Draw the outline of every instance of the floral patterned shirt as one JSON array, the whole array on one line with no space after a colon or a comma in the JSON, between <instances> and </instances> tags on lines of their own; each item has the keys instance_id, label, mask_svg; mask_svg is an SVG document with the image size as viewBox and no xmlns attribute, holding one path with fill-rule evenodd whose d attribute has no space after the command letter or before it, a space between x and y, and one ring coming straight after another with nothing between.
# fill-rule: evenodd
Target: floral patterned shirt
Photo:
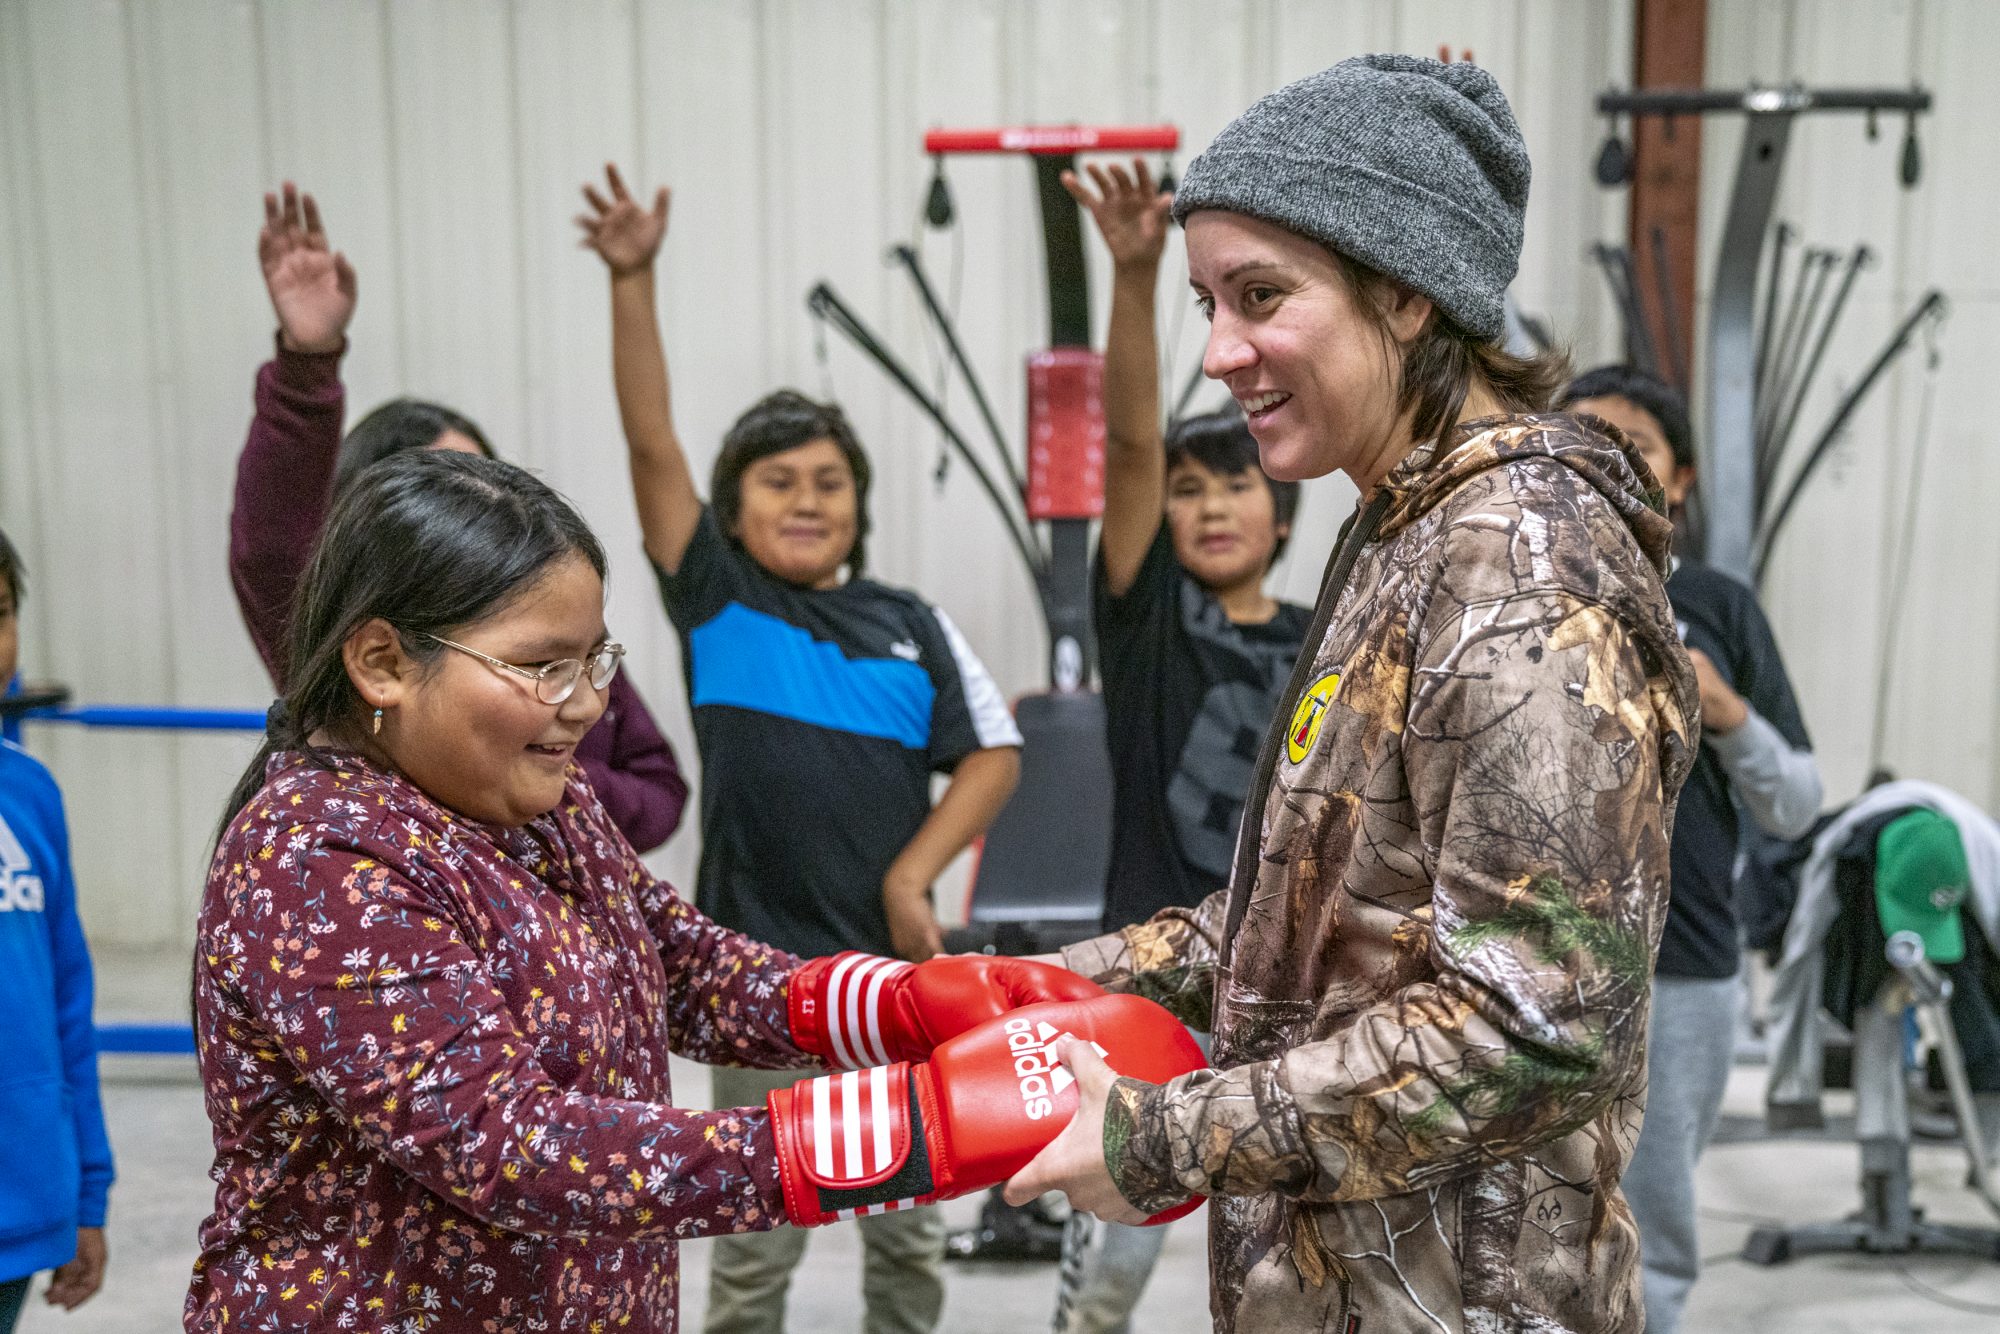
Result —
<instances>
[{"instance_id":1,"label":"floral patterned shirt","mask_svg":"<svg viewBox=\"0 0 2000 1334\"><path fill-rule=\"evenodd\" d=\"M677 1238L769 1229L784 1216L770 1132L763 1108L694 1113L671 1107L668 1051L709 1063L785 1068L811 1064L789 1037L786 988L797 959L717 927L646 872L576 767L558 809L517 829L479 825L442 808L405 780L348 754L330 771L289 752L271 758L264 786L226 830L211 869L198 926L195 1005L199 1060L215 1145L216 1205L204 1225L184 1317L188 1330L527 1331L673 1331L678 1323Z\"/></svg>"}]
</instances>

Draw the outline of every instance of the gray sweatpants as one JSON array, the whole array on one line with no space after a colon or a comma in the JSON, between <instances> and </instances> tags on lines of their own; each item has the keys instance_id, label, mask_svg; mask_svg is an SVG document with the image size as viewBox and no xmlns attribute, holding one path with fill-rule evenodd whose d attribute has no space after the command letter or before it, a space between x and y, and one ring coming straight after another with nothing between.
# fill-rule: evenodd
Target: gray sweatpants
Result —
<instances>
[{"instance_id":1,"label":"gray sweatpants","mask_svg":"<svg viewBox=\"0 0 2000 1334\"><path fill-rule=\"evenodd\" d=\"M1647 1334L1677 1334L1683 1309L1698 1272L1699 1258L1695 1193L1695 1166L1717 1123L1732 1061L1740 987L1738 979L1655 977L1648 1044L1649 1086L1642 1130L1621 1185L1639 1226Z\"/></svg>"}]
</instances>

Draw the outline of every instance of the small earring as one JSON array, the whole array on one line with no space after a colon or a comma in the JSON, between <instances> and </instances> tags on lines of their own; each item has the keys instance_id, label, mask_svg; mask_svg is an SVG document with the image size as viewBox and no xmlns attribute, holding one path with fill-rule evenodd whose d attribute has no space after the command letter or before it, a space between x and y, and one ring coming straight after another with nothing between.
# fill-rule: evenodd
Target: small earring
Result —
<instances>
[{"instance_id":1,"label":"small earring","mask_svg":"<svg viewBox=\"0 0 2000 1334\"><path fill-rule=\"evenodd\" d=\"M383 708L377 707L373 712L372 731L372 735L379 735L381 730L384 713Z\"/></svg>"}]
</instances>

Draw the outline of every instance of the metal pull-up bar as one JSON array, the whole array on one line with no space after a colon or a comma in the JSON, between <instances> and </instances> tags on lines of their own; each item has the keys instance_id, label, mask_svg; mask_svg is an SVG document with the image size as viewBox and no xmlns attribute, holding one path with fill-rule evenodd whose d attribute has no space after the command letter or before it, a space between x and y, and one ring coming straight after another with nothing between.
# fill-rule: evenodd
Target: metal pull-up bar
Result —
<instances>
[{"instance_id":1,"label":"metal pull-up bar","mask_svg":"<svg viewBox=\"0 0 2000 1334\"><path fill-rule=\"evenodd\" d=\"M1037 155L1071 155L1084 152L1115 152L1174 151L1179 145L1179 130L1171 125L1098 127L1072 125L1011 127L984 129L940 129L926 132L923 148L927 154L1022 153Z\"/></svg>"},{"instance_id":2,"label":"metal pull-up bar","mask_svg":"<svg viewBox=\"0 0 2000 1334\"><path fill-rule=\"evenodd\" d=\"M1740 90L1676 89L1647 89L1601 93L1597 103L1598 110L1610 114L1641 115L1668 115L1740 112L1754 114L1812 111L1845 111L1922 113L1931 110L1931 94L1921 89L1813 89L1800 86L1780 87L1752 87Z\"/></svg>"}]
</instances>

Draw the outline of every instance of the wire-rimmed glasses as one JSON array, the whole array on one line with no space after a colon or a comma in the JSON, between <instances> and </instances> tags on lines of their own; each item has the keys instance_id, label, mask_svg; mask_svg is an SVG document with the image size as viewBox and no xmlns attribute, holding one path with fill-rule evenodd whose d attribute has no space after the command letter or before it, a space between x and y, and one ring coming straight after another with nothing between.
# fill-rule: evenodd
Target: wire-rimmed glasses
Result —
<instances>
[{"instance_id":1,"label":"wire-rimmed glasses","mask_svg":"<svg viewBox=\"0 0 2000 1334\"><path fill-rule=\"evenodd\" d=\"M524 678L532 683L537 698L546 704L561 705L572 695L577 684L588 673L591 684L599 691L607 688L616 675L625 651L623 644L607 641L586 660L568 658L549 662L537 668L525 667L506 662L480 651L439 636L426 634L435 642L475 657L491 666Z\"/></svg>"}]
</instances>

